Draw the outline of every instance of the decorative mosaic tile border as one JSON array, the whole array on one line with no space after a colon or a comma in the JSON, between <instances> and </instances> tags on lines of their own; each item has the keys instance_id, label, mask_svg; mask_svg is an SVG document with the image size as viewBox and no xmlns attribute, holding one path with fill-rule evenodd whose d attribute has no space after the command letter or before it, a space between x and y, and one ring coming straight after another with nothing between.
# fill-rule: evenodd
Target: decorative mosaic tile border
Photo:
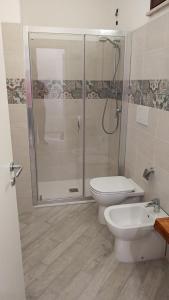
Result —
<instances>
[{"instance_id":1,"label":"decorative mosaic tile border","mask_svg":"<svg viewBox=\"0 0 169 300\"><path fill-rule=\"evenodd\" d=\"M37 80L33 80L33 97L36 99L82 99L83 95L83 82L80 80L64 80L66 81L46 80L41 81ZM90 81L86 81L86 99L97 99L112 98L122 99L122 81L116 81L114 86L113 81ZM8 102L11 104L26 103L26 95L25 90L24 79L7 79Z\"/></svg>"},{"instance_id":2,"label":"decorative mosaic tile border","mask_svg":"<svg viewBox=\"0 0 169 300\"><path fill-rule=\"evenodd\" d=\"M165 110L169 111L169 80L131 80L128 94L129 98L129 102ZM83 91L82 80L67 80L62 82L54 80L47 80L41 81L33 80L33 95L35 99L81 99ZM86 81L86 99L96 99L113 98L122 99L122 90L123 88L122 81L115 81L115 87L112 81ZM26 103L25 83L24 79L7 79L6 81L7 85L8 101L9 104L19 104Z\"/></svg>"},{"instance_id":3,"label":"decorative mosaic tile border","mask_svg":"<svg viewBox=\"0 0 169 300\"><path fill-rule=\"evenodd\" d=\"M83 95L83 82L80 80L66 80L62 82L63 81L49 80L45 80L41 81L35 80L33 82L33 97L36 99L53 99L51 98L59 99L82 99ZM115 84L111 81L86 81L86 98L89 99L94 99L115 98L116 95L120 100L122 97L122 81L116 82Z\"/></svg>"},{"instance_id":4,"label":"decorative mosaic tile border","mask_svg":"<svg viewBox=\"0 0 169 300\"><path fill-rule=\"evenodd\" d=\"M141 105L152 107L169 111L169 80L133 80L130 82L129 93L129 102Z\"/></svg>"},{"instance_id":5,"label":"decorative mosaic tile border","mask_svg":"<svg viewBox=\"0 0 169 300\"><path fill-rule=\"evenodd\" d=\"M23 79L7 79L6 82L7 86L8 102L10 104L18 104L22 103L22 104L26 102L25 84L25 80Z\"/></svg>"},{"instance_id":6,"label":"decorative mosaic tile border","mask_svg":"<svg viewBox=\"0 0 169 300\"><path fill-rule=\"evenodd\" d=\"M86 98L89 99L103 99L108 98L112 99L115 98L119 100L122 100L123 82L121 81L116 81L114 84L113 81L86 81Z\"/></svg>"},{"instance_id":7,"label":"decorative mosaic tile border","mask_svg":"<svg viewBox=\"0 0 169 300\"><path fill-rule=\"evenodd\" d=\"M38 99L81 99L82 97L82 81L78 80L74 80L70 81L69 80L65 81L49 80L44 80L38 81L40 80L34 80L33 83L33 98Z\"/></svg>"}]
</instances>

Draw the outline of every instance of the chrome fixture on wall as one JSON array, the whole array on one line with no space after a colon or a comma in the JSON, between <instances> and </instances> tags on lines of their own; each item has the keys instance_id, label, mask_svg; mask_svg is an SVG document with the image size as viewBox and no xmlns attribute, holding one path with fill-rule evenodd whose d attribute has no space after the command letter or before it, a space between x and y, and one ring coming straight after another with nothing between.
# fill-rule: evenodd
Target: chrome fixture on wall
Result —
<instances>
[{"instance_id":1,"label":"chrome fixture on wall","mask_svg":"<svg viewBox=\"0 0 169 300\"><path fill-rule=\"evenodd\" d=\"M154 207L154 211L155 213L159 213L160 211L160 199L156 198L154 199L153 199L145 206L148 207Z\"/></svg>"},{"instance_id":2,"label":"chrome fixture on wall","mask_svg":"<svg viewBox=\"0 0 169 300\"><path fill-rule=\"evenodd\" d=\"M143 173L143 178L147 180L147 182L150 178L152 174L154 174L155 171L153 167L152 167L148 169L146 168Z\"/></svg>"}]
</instances>

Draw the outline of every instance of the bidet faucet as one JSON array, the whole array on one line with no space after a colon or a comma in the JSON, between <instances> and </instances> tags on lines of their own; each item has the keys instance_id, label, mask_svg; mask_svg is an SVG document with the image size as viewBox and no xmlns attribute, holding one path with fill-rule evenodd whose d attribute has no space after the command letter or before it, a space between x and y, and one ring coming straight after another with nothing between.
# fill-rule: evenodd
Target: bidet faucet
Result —
<instances>
[{"instance_id":1,"label":"bidet faucet","mask_svg":"<svg viewBox=\"0 0 169 300\"><path fill-rule=\"evenodd\" d=\"M156 198L154 199L153 199L145 206L148 207L152 207L153 205L154 209L155 214L156 213L160 212L160 199Z\"/></svg>"}]
</instances>

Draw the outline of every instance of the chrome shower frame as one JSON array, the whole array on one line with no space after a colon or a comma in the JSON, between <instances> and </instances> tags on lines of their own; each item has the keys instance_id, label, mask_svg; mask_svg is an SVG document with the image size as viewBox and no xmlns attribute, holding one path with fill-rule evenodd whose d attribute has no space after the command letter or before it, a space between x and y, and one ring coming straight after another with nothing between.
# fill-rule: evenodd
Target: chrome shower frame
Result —
<instances>
[{"instance_id":1,"label":"chrome shower frame","mask_svg":"<svg viewBox=\"0 0 169 300\"><path fill-rule=\"evenodd\" d=\"M53 205L69 203L84 203L90 201L85 195L85 101L86 97L85 76L85 39L86 35L101 36L111 36L116 38L121 37L125 37L125 49L126 45L127 33L122 31L115 30L97 29L84 29L66 28L44 27L40 27L24 26L23 29L24 51L25 73L26 102L27 106L28 125L29 135L29 142L30 164L31 172L32 194L32 201L35 206L39 205ZM31 33L63 34L82 35L84 36L83 70L83 110L82 114L83 122L83 140L82 167L82 196L80 197L69 198L59 199L49 199L45 200L40 204L39 200L38 189L38 184L37 163L35 143L34 118L33 120L33 100L31 78L30 58L29 37ZM123 97L123 101L125 102L125 105L122 104L122 114L121 118L122 122L120 137L119 163L118 163L120 175L124 174L125 152L125 144L127 119L126 108L128 104L128 99ZM129 68L127 65L126 72L123 73L126 78L123 78L124 82L129 82ZM124 94L124 87L123 92ZM125 51L126 54L126 48Z\"/></svg>"}]
</instances>

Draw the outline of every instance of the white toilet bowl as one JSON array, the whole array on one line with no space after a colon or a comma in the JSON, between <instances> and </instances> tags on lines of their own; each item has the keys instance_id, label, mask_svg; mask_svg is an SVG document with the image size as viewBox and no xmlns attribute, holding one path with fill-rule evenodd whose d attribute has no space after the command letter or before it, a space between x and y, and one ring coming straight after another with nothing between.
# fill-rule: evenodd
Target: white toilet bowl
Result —
<instances>
[{"instance_id":1,"label":"white toilet bowl","mask_svg":"<svg viewBox=\"0 0 169 300\"><path fill-rule=\"evenodd\" d=\"M153 207L146 207L146 203L136 203L134 204L129 204L123 205L113 206L106 208L104 214L106 223L109 229L115 237L115 254L118 260L122 262L130 262L143 261L153 259L158 259L164 257L165 253L165 241L154 229L155 218L166 217L167 215L161 208L159 213L155 213L153 210Z\"/></svg>"},{"instance_id":2,"label":"white toilet bowl","mask_svg":"<svg viewBox=\"0 0 169 300\"><path fill-rule=\"evenodd\" d=\"M94 178L90 180L90 190L93 197L99 205L98 213L98 217L99 221L101 224L105 224L104 211L106 207L122 203L127 203L140 202L142 199L144 195L144 191L131 179L121 176L114 176L110 177L104 177Z\"/></svg>"}]
</instances>

